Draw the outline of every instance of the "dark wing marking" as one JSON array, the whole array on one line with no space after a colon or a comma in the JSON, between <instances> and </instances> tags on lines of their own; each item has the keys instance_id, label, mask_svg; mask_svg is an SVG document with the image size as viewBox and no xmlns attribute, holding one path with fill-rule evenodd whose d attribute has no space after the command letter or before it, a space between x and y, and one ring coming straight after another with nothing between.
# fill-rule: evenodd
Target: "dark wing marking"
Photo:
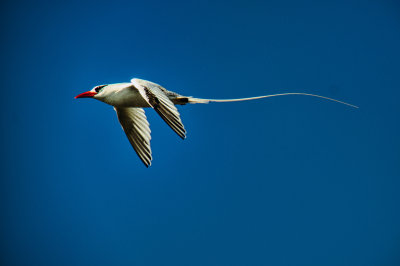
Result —
<instances>
[{"instance_id":1,"label":"dark wing marking","mask_svg":"<svg viewBox=\"0 0 400 266\"><path fill-rule=\"evenodd\" d=\"M151 131L144 110L141 108L114 108L117 114L119 122L124 130L129 141L139 157L148 168L151 164L152 158L150 143L151 137Z\"/></svg>"}]
</instances>

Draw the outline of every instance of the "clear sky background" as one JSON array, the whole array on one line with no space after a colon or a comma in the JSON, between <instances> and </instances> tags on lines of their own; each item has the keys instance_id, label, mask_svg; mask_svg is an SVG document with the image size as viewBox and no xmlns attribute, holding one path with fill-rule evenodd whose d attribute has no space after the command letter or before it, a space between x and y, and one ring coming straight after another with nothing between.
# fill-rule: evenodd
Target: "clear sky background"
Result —
<instances>
[{"instance_id":1,"label":"clear sky background","mask_svg":"<svg viewBox=\"0 0 400 266\"><path fill-rule=\"evenodd\" d=\"M0 253L1 265L400 265L400 127L399 123L400 105L400 4L396 1L348 1L68 1L64 4L47 1L2 1L1 6L1 144L2 148L0 190L1 208ZM146 111L152 130L153 165L148 169L139 160L124 134L111 107L91 99L74 100L74 96L99 84L127 82L134 77L151 80L181 94L207 98L235 98L287 92L308 92L342 100L362 107L356 110L340 104L306 96L285 96L249 102L183 106L179 108L188 136L183 142L152 109Z\"/></svg>"}]
</instances>

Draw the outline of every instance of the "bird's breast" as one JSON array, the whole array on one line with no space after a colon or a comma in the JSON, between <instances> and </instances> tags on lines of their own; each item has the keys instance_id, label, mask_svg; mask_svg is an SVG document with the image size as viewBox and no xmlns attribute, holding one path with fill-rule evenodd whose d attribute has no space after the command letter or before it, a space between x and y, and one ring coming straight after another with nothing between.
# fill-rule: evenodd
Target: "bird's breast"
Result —
<instances>
[{"instance_id":1,"label":"bird's breast","mask_svg":"<svg viewBox=\"0 0 400 266\"><path fill-rule=\"evenodd\" d=\"M107 98L103 100L105 102L116 107L140 107L142 108L147 107L151 107L148 103L137 90L131 89L122 89L120 90L116 90L112 93L109 94Z\"/></svg>"}]
</instances>

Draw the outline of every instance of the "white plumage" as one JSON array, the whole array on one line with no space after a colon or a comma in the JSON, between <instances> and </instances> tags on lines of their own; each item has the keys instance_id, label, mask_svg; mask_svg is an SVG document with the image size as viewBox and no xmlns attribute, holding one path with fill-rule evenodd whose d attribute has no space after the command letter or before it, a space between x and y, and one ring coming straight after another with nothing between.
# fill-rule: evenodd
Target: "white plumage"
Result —
<instances>
[{"instance_id":1,"label":"white plumage","mask_svg":"<svg viewBox=\"0 0 400 266\"><path fill-rule=\"evenodd\" d=\"M146 167L151 166L152 156L150 144L151 136L151 131L143 108L152 107L168 125L183 139L186 137L186 131L181 120L180 115L175 105L181 105L198 103L221 102L230 102L252 100L277 96L290 95L304 95L322 98L341 103L355 108L359 107L347 103L326 97L312 94L302 93L286 93L246 98L218 100L214 99L202 99L184 96L168 90L157 84L152 82L135 78L129 83L120 83L96 86L90 91L79 94L74 98L93 98L113 106L117 114L118 119L132 146Z\"/></svg>"}]
</instances>

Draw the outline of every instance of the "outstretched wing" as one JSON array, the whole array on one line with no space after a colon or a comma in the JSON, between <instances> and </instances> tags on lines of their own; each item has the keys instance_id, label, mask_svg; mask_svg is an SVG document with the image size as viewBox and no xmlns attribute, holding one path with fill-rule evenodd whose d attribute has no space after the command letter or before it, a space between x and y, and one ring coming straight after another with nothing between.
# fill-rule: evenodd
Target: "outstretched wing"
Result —
<instances>
[{"instance_id":1,"label":"outstretched wing","mask_svg":"<svg viewBox=\"0 0 400 266\"><path fill-rule=\"evenodd\" d=\"M127 136L129 141L139 157L148 168L151 164L152 158L150 145L151 135L150 136L151 131L144 110L141 108L118 108L114 107L118 117L120 123Z\"/></svg>"},{"instance_id":2,"label":"outstretched wing","mask_svg":"<svg viewBox=\"0 0 400 266\"><path fill-rule=\"evenodd\" d=\"M137 79L130 80L135 87L141 93L142 97L148 101L148 102L153 108L170 127L183 139L187 138L186 137L186 132L183 125L178 111L174 104L169 98L166 93L165 89L154 83L143 80Z\"/></svg>"}]
</instances>

